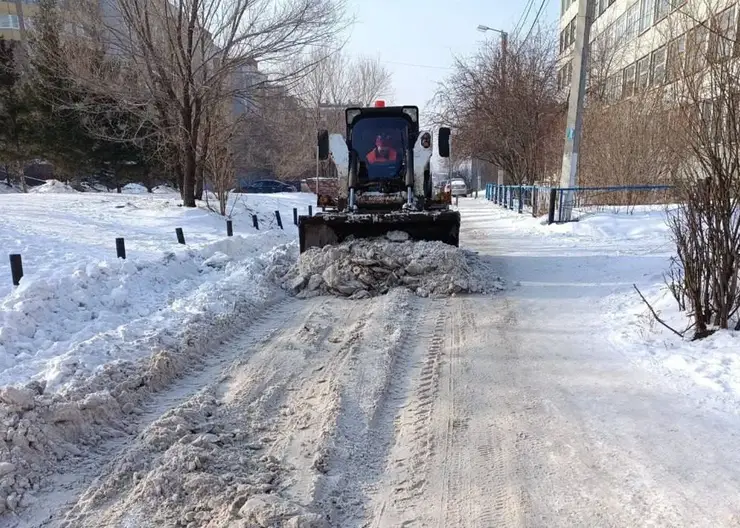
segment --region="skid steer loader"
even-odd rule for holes
[[[405,231],[412,240],[426,240],[439,241],[455,246],[459,245],[460,213],[451,209],[451,196],[449,192],[435,191],[430,168],[432,152],[432,137],[430,131],[419,131],[419,110],[414,106],[386,107],[383,101],[377,101],[373,107],[353,107],[345,109],[346,135],[330,134],[324,130],[318,132],[318,159],[333,162],[336,176],[336,185],[320,185],[318,178],[316,184],[317,204],[323,211],[315,216],[299,216],[299,240],[301,253],[310,248],[336,244],[351,236],[362,238],[382,236],[392,231]],[[441,157],[450,157],[450,129],[442,126],[438,133],[438,152]]]

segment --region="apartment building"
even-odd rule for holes
[[[594,0],[590,44],[588,86],[591,93],[598,91],[608,103],[629,97],[655,86],[659,86],[676,81],[692,59],[692,68],[708,56],[720,59],[737,55],[738,8],[735,0],[715,0],[710,4],[704,0]],[[578,4],[573,0],[561,0],[560,43],[558,82],[563,94],[567,95],[572,77],[572,59],[574,51],[576,20]]]
[[[23,17],[24,27],[28,28],[32,26],[34,18],[38,13],[38,0],[19,0],[18,2],[12,1],[0,1],[0,37],[9,41],[17,41],[21,39],[20,28],[20,21]]]

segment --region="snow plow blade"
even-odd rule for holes
[[[358,238],[380,237],[392,231],[402,231],[408,233],[412,240],[440,241],[453,246],[459,246],[460,213],[456,211],[368,213],[356,214],[331,213],[314,216],[300,216],[299,221],[299,240],[301,253],[312,247],[321,247],[340,243],[351,236]]]

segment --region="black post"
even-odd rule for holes
[[[293,217],[294,225],[298,225],[298,210],[297,208],[293,208]]]
[[[510,187],[509,190],[509,209],[514,210],[514,191],[513,187]]]
[[[279,229],[284,229],[283,226],[281,218],[280,212],[276,210],[275,213],[278,225],[281,228]]]
[[[18,287],[23,276],[22,258],[20,254],[10,254],[10,262],[11,270],[13,285]]]
[[[313,208],[310,204],[308,207],[308,216],[311,217],[313,216]]]
[[[176,234],[178,243],[183,244],[185,244],[185,240],[183,230],[182,228],[176,228]]]
[[[522,186],[520,183],[519,190],[519,200],[518,213],[520,214],[524,213],[523,212],[524,191]]]
[[[252,217],[253,223],[253,227],[258,230],[259,230],[259,225],[258,218],[256,214],[253,214]]]
[[[556,202],[557,198],[557,188],[551,188],[550,193],[550,200],[548,214],[548,224],[554,223],[555,211]]]
[[[537,217],[538,211],[538,189],[537,187],[533,187],[532,192],[532,215],[533,217]]]
[[[125,244],[124,238],[116,238],[116,246],[117,258],[126,259],[126,255]]]
[[[227,231],[227,235],[228,237],[232,237],[233,235],[233,225],[232,220],[227,220],[226,223]]]

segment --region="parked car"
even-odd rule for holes
[[[454,179],[447,183],[445,188],[445,192],[450,192],[452,196],[459,196],[466,197],[468,194],[468,190],[467,185],[465,181],[461,179]]]
[[[287,192],[297,192],[295,187],[293,186],[277,180],[259,180],[257,181],[249,182],[242,186],[239,192],[248,193],[265,194]]]

